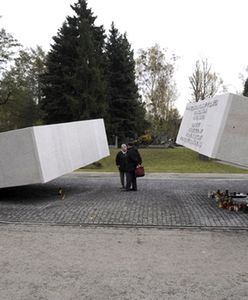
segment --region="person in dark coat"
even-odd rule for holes
[[[127,148],[128,148],[127,155],[127,178],[126,191],[137,191],[137,182],[135,174],[135,170],[137,166],[142,164],[142,159],[139,152],[132,142],[129,142]]]
[[[121,147],[121,151],[118,152],[116,156],[116,164],[119,169],[120,177],[121,184],[123,189],[125,188],[126,175],[127,169],[127,148],[126,144],[122,144]]]

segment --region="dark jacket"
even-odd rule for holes
[[[119,166],[119,170],[122,172],[126,172],[127,170],[127,153],[123,153],[122,151],[119,151],[116,156],[116,165]]]
[[[138,152],[137,148],[133,147],[132,147],[128,149],[127,156],[127,168],[128,172],[130,172],[134,171],[137,166],[137,165],[142,164],[142,159],[139,152]]]

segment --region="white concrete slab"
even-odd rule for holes
[[[239,165],[244,166],[248,166],[248,99],[247,97],[231,94],[227,94],[221,95],[195,103],[189,103],[186,108],[176,141],[177,143],[200,153],[209,157],[214,158]]]
[[[31,184],[36,183],[44,183],[89,164],[97,161],[109,155],[109,151],[103,119],[96,120],[82,121],[42,126],[38,126],[0,133],[0,187],[6,187]]]

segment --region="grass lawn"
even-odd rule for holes
[[[156,172],[179,173],[248,173],[248,170],[243,169],[219,163],[213,160],[206,161],[204,160],[200,160],[198,153],[182,147],[170,149],[138,149],[141,155],[143,160],[143,164],[146,172]],[[111,172],[116,172],[117,170],[115,163],[115,158],[117,153],[120,149],[110,149],[110,156],[103,159],[99,161],[103,167],[98,168],[92,165],[85,167],[80,169],[80,171],[88,171]]]

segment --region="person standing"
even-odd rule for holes
[[[137,166],[142,164],[142,159],[139,152],[132,142],[129,142],[127,148],[127,178],[126,191],[137,191],[137,182],[135,174],[135,170]]]
[[[121,150],[117,153],[116,158],[116,164],[119,169],[120,177],[121,184],[123,189],[125,188],[126,182],[127,163],[127,148],[126,144],[122,144],[121,146]]]

